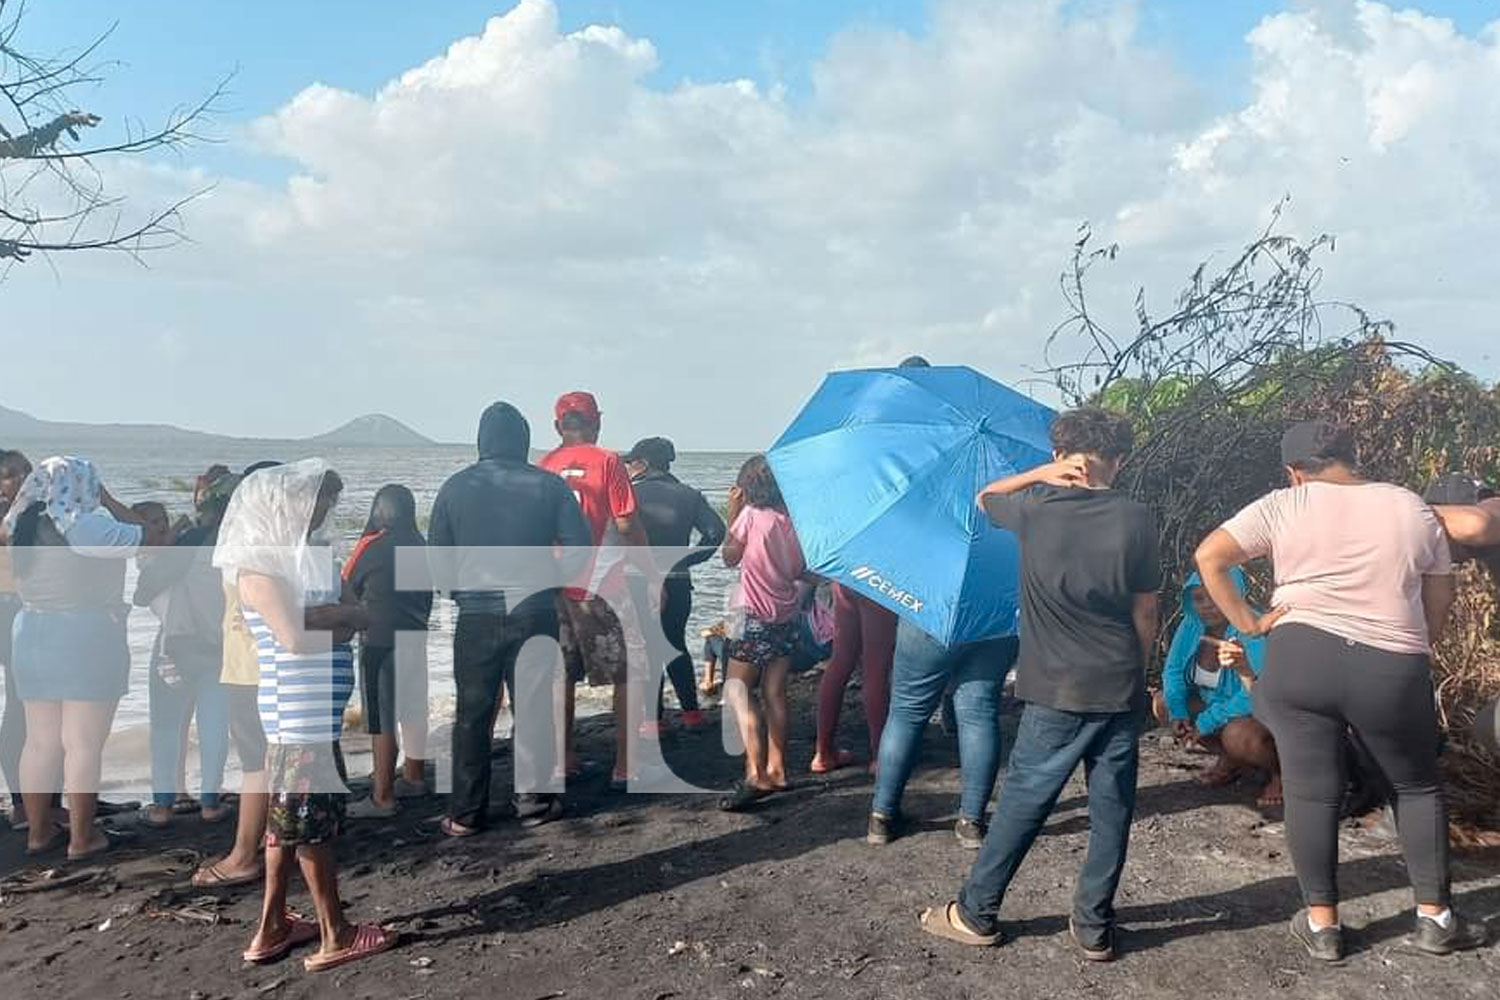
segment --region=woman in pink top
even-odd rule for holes
[[[1336,880],[1339,812],[1345,783],[1342,743],[1349,727],[1361,737],[1395,789],[1397,822],[1418,908],[1412,944],[1429,953],[1446,954],[1485,943],[1484,927],[1460,919],[1450,908],[1447,816],[1438,764],[1439,734],[1429,662],[1432,639],[1442,631],[1453,597],[1450,554],[1444,530],[1433,511],[1416,495],[1394,486],[1363,480],[1350,434],[1324,422],[1309,422],[1289,428],[1280,447],[1292,488],[1275,491],[1243,510],[1206,540],[1196,554],[1205,588],[1237,629],[1250,636],[1270,632],[1266,666],[1254,691],[1255,715],[1273,732],[1283,768],[1286,836],[1306,907],[1293,918],[1290,932],[1317,960],[1338,961],[1343,955]],[[1231,579],[1231,568],[1263,556],[1272,560],[1276,585],[1272,613],[1257,616]]]
[[[785,763],[787,711],[786,682],[791,657],[798,647],[801,586],[806,567],[799,543],[779,488],[763,455],[755,455],[745,463],[729,496],[729,533],[723,549],[725,564],[740,569],[739,595],[744,614],[743,629],[737,634],[731,629],[724,700],[736,719],[746,750],[746,777],[719,805],[725,810],[736,811],[787,787]],[[765,739],[761,734],[761,712],[751,694],[758,681],[766,725]]]

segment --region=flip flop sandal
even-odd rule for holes
[[[821,775],[829,774],[841,769],[853,766],[856,762],[856,757],[851,751],[840,750],[835,753],[832,764],[815,758],[809,769],[811,773]]]
[[[1002,942],[1003,936],[999,931],[986,935],[975,933],[962,924],[958,918],[957,903],[950,901],[941,911],[934,908],[926,908],[918,918],[922,929],[929,934],[970,947],[994,947]]]
[[[89,848],[82,852],[75,854],[70,851],[67,855],[67,862],[72,863],[79,862],[98,857],[111,851],[124,842],[133,838],[122,832],[100,827],[99,832],[103,834],[103,842]]]
[[[732,812],[742,811],[776,793],[772,790],[765,789],[743,781],[734,786],[729,795],[720,799],[718,806],[721,811]]]
[[[365,924],[357,927],[354,941],[349,947],[329,954],[318,953],[305,958],[303,964],[305,971],[311,973],[326,971],[391,950],[399,941],[399,932],[386,930],[377,926]]]
[[[217,807],[206,807],[199,811],[199,821],[205,825],[216,826],[224,823],[237,815],[232,805],[223,804]]]
[[[288,913],[287,917],[288,929],[284,938],[277,944],[256,949],[246,949],[241,955],[245,962],[258,965],[276,962],[285,957],[297,946],[319,940],[321,933],[318,923],[305,920]]]
[[[214,889],[246,886],[256,884],[264,879],[264,869],[258,869],[252,873],[237,875],[228,875],[217,862],[198,869],[190,880],[193,887]]]
[[[42,845],[38,847],[27,846],[26,855],[30,857],[35,857],[52,853],[65,845],[69,837],[69,832],[65,827],[55,826],[52,836]]]
[[[454,839],[466,839],[477,835],[483,831],[479,828],[470,827],[456,821],[449,817],[445,817],[441,820],[440,829],[443,834]]]
[[[179,798],[174,801],[170,809],[174,815],[190,815],[201,810],[201,803],[197,800],[190,798]]]

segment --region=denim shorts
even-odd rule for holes
[[[117,702],[128,690],[130,656],[126,636],[126,608],[116,610],[97,609],[54,612],[23,608],[13,623],[11,665],[18,696],[24,701]]]

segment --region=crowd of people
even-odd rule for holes
[[[352,553],[338,561],[328,525],[344,481],[320,459],[208,470],[195,484],[193,517],[175,522],[160,503],[121,504],[86,459],[0,453],[0,659],[6,671],[0,766],[29,855],[84,861],[112,850],[108,829],[96,824],[103,750],[128,679],[126,561],[139,563],[130,602],[158,619],[149,672],[151,798],[143,823],[164,828],[184,813],[236,826],[233,848],[192,875],[200,888],[264,884],[262,917],[243,958],[271,963],[308,944],[307,970],[331,969],[394,947],[394,932],[344,919],[334,844],[347,821],[390,817],[429,788],[427,634],[436,594],[453,602],[454,714],[444,836],[471,838],[491,825],[492,741],[503,698],[515,716],[513,817],[529,829],[565,816],[566,784],[586,772],[573,744],[576,685],[611,686],[616,735],[611,787],[637,787],[672,684],[684,729],[704,726],[701,698],[719,690],[745,749],[744,775],[719,801],[724,810],[748,810],[785,790],[801,767],[820,775],[862,762],[837,739],[847,685],[860,676],[874,789],[865,839],[883,846],[907,826],[900,802],[936,713],[957,733],[961,788],[955,839],[978,853],[960,893],[920,915],[924,931],[967,946],[999,945],[1003,896],[1071,776],[1083,765],[1091,831],[1069,926],[1086,959],[1115,956],[1115,893],[1128,852],[1144,719],[1217,757],[1200,780],[1217,786],[1255,775],[1261,808],[1285,807],[1286,835],[1304,903],[1290,931],[1315,959],[1341,959],[1336,843],[1349,740],[1365,748],[1388,780],[1416,904],[1413,942],[1434,955],[1482,945],[1484,929],[1451,909],[1447,826],[1429,657],[1452,604],[1454,561],[1477,558],[1500,572],[1500,500],[1473,480],[1446,476],[1424,497],[1362,478],[1349,433],[1317,421],[1289,428],[1281,446],[1289,485],[1250,505],[1202,542],[1155,693],[1146,687],[1158,640],[1163,569],[1152,512],[1112,486],[1133,442],[1128,421],[1093,408],[1058,415],[1051,429],[1054,462],[988,485],[975,500],[992,525],[1016,534],[1021,548],[1019,627],[1012,633],[946,647],[851,585],[823,582],[808,571],[794,522],[765,455],[744,462],[722,517],[701,491],[673,476],[673,442],[650,437],[623,454],[599,446],[603,418],[592,394],[570,391],[555,403],[556,447],[533,464],[530,424],[512,404],[495,402],[479,419],[477,461],[443,483],[423,535],[414,493],[399,483],[380,487]],[[704,677],[697,678],[686,632],[693,607],[692,568],[716,556],[739,574],[728,618],[704,632]],[[788,760],[788,675],[825,655],[811,761]],[[349,803],[341,739],[356,686],[374,757],[369,796]],[[1009,676],[1024,707],[1000,793],[1002,695]],[[1252,606],[1245,565],[1269,558],[1277,587],[1266,610]],[[308,920],[286,906],[293,873],[300,870],[317,912]],[[201,784],[196,799],[185,788],[189,726],[196,728]],[[243,778],[232,805],[222,786],[231,748]]]

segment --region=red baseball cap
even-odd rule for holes
[[[555,405],[555,419],[560,420],[568,414],[577,414],[595,422],[599,420],[601,415],[596,399],[591,393],[584,391],[576,391],[567,393],[559,397]]]

